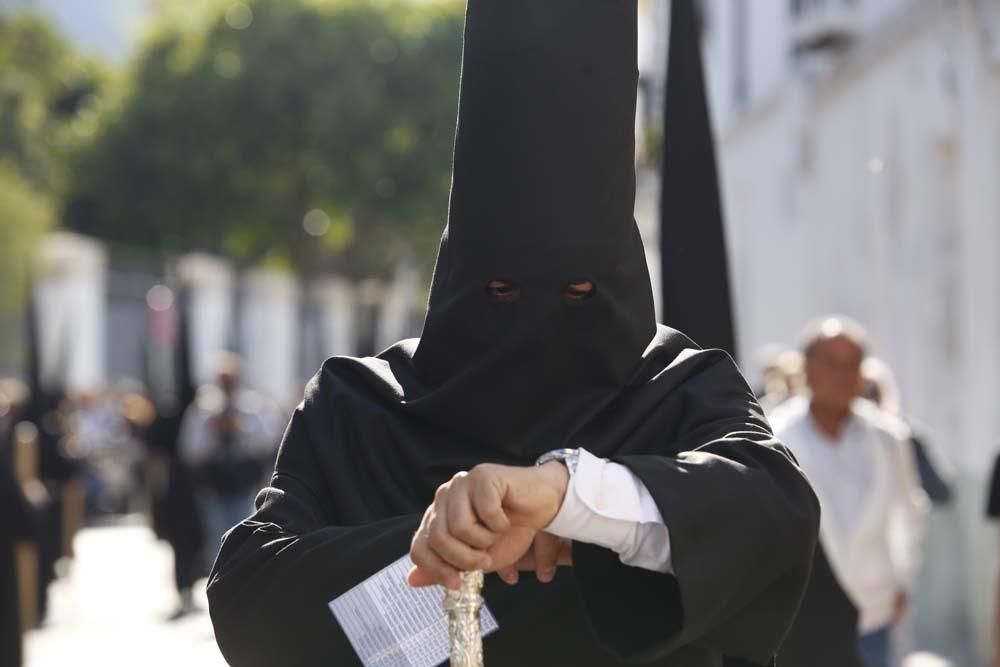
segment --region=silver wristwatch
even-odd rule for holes
[[[536,466],[540,466],[553,461],[560,461],[565,465],[571,478],[575,475],[579,463],[580,450],[575,448],[563,448],[550,451],[540,456],[536,462]]]

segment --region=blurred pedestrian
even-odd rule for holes
[[[930,511],[927,516],[922,565],[913,583],[906,622],[895,633],[897,655],[902,656],[919,649],[953,657],[961,664],[971,659],[969,652],[972,645],[966,606],[961,592],[963,588],[960,569],[954,567],[954,545],[962,541],[958,509],[951,504],[953,471],[947,460],[934,449],[925,434],[903,410],[902,396],[892,369],[880,359],[869,355],[861,366],[865,385],[863,395],[882,409],[889,417],[902,420],[902,430],[906,431],[923,490],[931,502]]]
[[[16,541],[34,541],[36,534],[36,520],[35,511],[23,492],[21,485],[15,478],[12,468],[14,452],[15,429],[26,394],[25,387],[12,380],[0,380],[0,506],[3,518],[0,522],[0,666],[19,667],[22,663],[22,629],[24,624],[21,610],[15,547]]]
[[[273,461],[279,434],[275,429],[274,410],[266,400],[258,394],[242,387],[240,361],[235,354],[224,352],[217,358],[215,383],[201,388],[194,402],[185,413],[180,436],[180,451],[182,459],[195,473],[205,522],[207,549],[212,557],[225,532],[248,516],[253,511],[253,499]]]
[[[865,385],[863,396],[877,405],[891,416],[904,421],[909,433],[909,442],[912,448],[922,487],[930,500],[936,505],[945,505],[950,502],[952,493],[950,481],[954,474],[946,460],[933,448],[927,438],[908,417],[903,414],[901,397],[894,373],[886,363],[876,357],[869,356],[863,363],[862,370]]]
[[[1000,520],[1000,455],[998,455],[994,462],[987,491],[986,516],[993,521]],[[993,612],[993,626],[992,667],[1000,667],[1000,574],[996,577]]]
[[[780,344],[770,344],[761,348],[755,356],[760,370],[761,378],[757,393],[762,408],[769,414],[788,399],[801,393],[803,389],[802,366],[802,356],[799,351]]]
[[[810,323],[806,330],[803,349],[808,396],[794,398],[783,406],[772,418],[776,435],[792,449],[813,485],[822,505],[821,544],[837,579],[859,610],[859,650],[867,667],[886,667],[890,664],[892,627],[901,620],[907,606],[908,594],[920,560],[927,499],[921,489],[906,426],[861,397],[863,389],[862,364],[868,353],[867,335],[860,325],[845,317],[825,317]]]
[[[133,386],[120,391],[97,391],[81,392],[73,397],[73,409],[67,420],[67,448],[76,453],[83,463],[81,468],[86,498],[86,509],[89,513],[101,515],[126,513],[133,507],[139,486],[138,473],[144,454],[144,445],[137,436],[141,433],[129,419],[126,408],[133,418],[152,420],[152,405],[133,390]],[[142,402],[149,406],[144,409]]]
[[[166,409],[159,410],[145,435],[149,450],[147,458],[146,480],[151,500],[152,525],[155,535],[169,544],[173,553],[174,581],[178,596],[177,606],[168,618],[178,620],[195,610],[193,591],[196,581],[207,574],[207,566],[203,557],[205,542],[204,520],[198,502],[194,476],[179,455],[179,434],[181,417]]]
[[[15,554],[15,542],[19,540],[30,540],[34,537],[33,511],[11,471],[6,456],[0,456],[0,505],[3,509],[3,519],[0,523],[0,666],[19,667],[22,663],[22,625]]]

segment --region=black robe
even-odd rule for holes
[[[778,664],[782,667],[864,667],[858,649],[858,610],[837,579],[821,545],[817,545],[811,576],[801,606],[793,624],[779,651]]]
[[[204,554],[205,543],[203,521],[197,502],[194,475],[180,458],[178,443],[182,412],[158,415],[148,432],[146,440],[152,450],[165,461],[167,466],[165,483],[154,488],[152,500],[152,526],[157,537],[168,542],[174,554],[174,582],[178,591],[190,590],[198,578],[204,577],[208,566]]]
[[[35,537],[34,515],[10,469],[6,449],[0,446],[0,505],[3,509],[0,521],[0,664],[4,667],[19,667],[22,663],[22,651],[21,624],[19,608],[19,594],[14,547],[17,540],[29,540]]]
[[[501,628],[484,642],[487,665],[611,665],[633,662],[684,667],[769,663],[801,598],[818,532],[818,505],[804,477],[772,435],[752,394],[727,354],[700,350],[678,333],[661,326],[623,398],[597,415],[574,438],[580,446],[626,465],[644,482],[658,504],[671,536],[675,576],[625,566],[607,549],[574,543],[574,568],[561,568],[554,582],[544,586],[528,575],[514,588],[489,575],[484,595]],[[218,642],[229,663],[238,667],[359,664],[354,653],[326,604],[404,554],[437,485],[482,461],[529,465],[529,458],[476,456],[461,437],[425,424],[400,422],[400,397],[418,386],[411,359],[414,342],[409,340],[372,359],[332,358],[311,383],[285,434],[271,486],[258,495],[258,511],[227,535],[210,580],[209,601]]]

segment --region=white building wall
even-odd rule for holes
[[[70,394],[97,390],[105,384],[105,361],[104,338],[106,315],[107,258],[103,247],[98,243],[79,235],[60,232],[47,235],[38,250],[37,265],[38,275],[34,288],[38,318],[42,380],[53,385],[62,384]]]
[[[751,105],[772,95],[788,76],[788,66],[790,54],[786,44],[790,18],[788,10],[788,2],[783,0],[768,0],[764,2],[747,3],[749,11],[747,13],[749,35],[747,40],[750,76],[749,80]]]
[[[294,276],[279,272],[259,269],[247,272],[242,282],[244,292],[240,312],[240,334],[244,376],[247,386],[260,392],[282,404],[288,403],[290,397],[297,397],[303,379],[299,377],[299,326],[300,320],[299,285]]]
[[[322,355],[323,359],[333,356],[352,356],[356,354],[356,298],[354,284],[343,278],[330,277],[314,282],[312,292],[312,298],[319,308],[320,312]]]
[[[707,29],[703,34],[703,49],[706,74],[706,83],[708,88],[714,127],[719,128],[728,127],[737,107],[733,99],[733,57],[734,46],[732,36],[735,15],[731,0],[709,0],[703,4],[706,9]]]
[[[420,327],[414,327],[415,311],[423,308],[419,298],[422,282],[419,271],[413,262],[403,261],[397,267],[392,281],[387,286],[375,334],[376,347],[379,352],[406,338],[420,336]]]
[[[176,270],[177,276],[188,292],[187,303],[191,352],[192,374],[198,384],[206,384],[214,381],[216,360],[219,352],[231,348],[233,325],[233,295],[234,279],[232,267],[225,261],[217,257],[202,253],[192,253],[182,257],[177,261]]]

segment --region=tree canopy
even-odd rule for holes
[[[197,21],[164,20],[133,64],[126,93],[102,115],[95,139],[75,160],[63,217],[70,228],[114,242],[171,252],[200,248],[223,253],[250,262],[281,262],[306,274],[332,270],[358,276],[382,272],[404,253],[430,258],[446,214],[460,61],[463,17],[460,3],[454,1],[413,3],[402,0],[262,0],[244,3],[221,3]]]
[[[91,137],[96,125],[96,93],[106,84],[107,76],[97,63],[82,57],[44,20],[31,14],[10,15],[0,12],[0,364],[9,363],[10,342],[16,315],[23,304],[30,258],[40,237],[57,222],[55,213],[66,186],[68,156]]]
[[[105,82],[106,75],[95,62],[82,57],[44,20],[32,14],[5,15],[0,11],[0,159],[6,162],[33,187],[48,194],[60,195],[65,184],[66,158],[72,149],[89,139],[95,127],[96,94]]]

